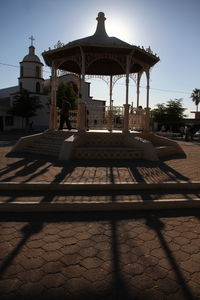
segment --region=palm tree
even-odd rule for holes
[[[196,110],[198,113],[198,106],[200,102],[200,89],[195,88],[192,92],[191,97],[193,102],[194,102],[196,106]]]

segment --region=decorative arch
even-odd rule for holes
[[[114,73],[114,69],[116,74],[123,74],[124,70],[123,66],[122,65],[118,60],[114,58],[101,57],[99,58],[93,59],[91,63],[90,61],[90,64],[88,64],[86,69],[86,73],[93,75],[97,74],[96,69],[97,71],[99,65],[101,68],[101,73],[107,76],[110,76],[109,72],[107,70],[109,65],[109,70]]]
[[[88,70],[90,70],[92,65],[98,66],[98,62],[102,62],[103,61],[112,63],[114,62],[116,63],[113,67],[118,65],[119,70],[118,75],[122,74],[125,72],[126,66],[126,58],[124,57],[119,57],[114,55],[108,54],[104,53],[106,54],[96,55],[86,54],[85,57],[85,61],[86,73],[89,74],[94,75],[98,75],[96,71],[97,69],[92,73]],[[111,72],[107,72],[103,75],[107,75],[110,76]],[[101,73],[100,75],[102,75]]]
[[[55,60],[55,65],[57,69],[66,70],[64,69],[69,69],[70,72],[70,69],[74,69],[73,73],[80,74],[81,72],[81,60],[79,56],[70,56],[67,58],[60,59],[56,61]]]

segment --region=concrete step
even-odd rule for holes
[[[196,194],[200,192],[200,181],[196,181],[188,182],[187,181],[175,182],[149,183],[143,182],[134,182],[130,183],[124,182],[116,184],[114,183],[108,183],[104,182],[98,183],[87,183],[83,182],[75,183],[61,182],[63,183],[57,182],[47,182],[49,181],[41,182],[34,181],[28,182],[16,182],[4,181],[0,183],[0,191],[23,191],[21,192],[29,191],[40,191],[45,192],[52,191],[56,192],[57,191],[65,191],[63,192],[70,191],[68,192],[75,191],[98,191],[96,190],[103,191],[120,191],[118,190],[125,191],[137,191],[138,193],[151,190],[155,193],[158,193],[158,191],[165,191],[169,194],[169,191],[175,191],[181,193],[184,191],[188,194],[190,190],[196,191]]]
[[[72,157],[74,159],[142,159],[143,157],[143,150],[129,147],[79,147],[75,149]]]
[[[55,141],[53,142],[41,141],[39,142],[30,142],[28,146],[26,147],[29,148],[27,147],[32,148],[45,148],[50,149],[48,148],[53,149],[59,149],[61,147],[62,143],[56,143]]]
[[[24,150],[24,152],[32,153],[33,154],[46,155],[56,157],[58,157],[59,153],[60,152],[49,149],[43,149],[35,147],[36,148],[29,148]]]
[[[199,196],[200,190],[200,182],[185,182],[147,183],[135,183],[129,184],[125,183],[117,184],[109,184],[105,183],[95,184],[87,184],[83,183],[75,184],[70,183],[34,182],[0,182],[0,212],[48,212],[97,211],[117,211],[136,210],[167,209],[200,208],[200,200]]]
[[[139,211],[146,210],[144,211],[159,210],[167,210],[172,209],[174,212],[174,209],[200,209],[200,199],[193,199],[192,201],[188,201],[188,199],[179,199],[145,200],[136,200],[124,202],[125,201],[111,202],[106,203],[96,201],[94,202],[64,202],[60,201],[54,202],[46,202],[18,201],[8,203],[2,202],[0,196],[0,212],[9,213],[13,212],[18,213],[51,212],[53,213],[58,212],[78,212],[112,212],[116,211],[120,212],[127,211]]]
[[[30,145],[24,148],[24,152],[35,154],[49,155],[50,156],[58,157],[60,150],[61,145],[51,144],[30,144]]]
[[[200,182],[182,182],[178,183],[172,182],[157,184],[138,183],[130,184],[79,184],[56,183],[48,182],[43,183],[35,182],[26,183],[20,182],[0,182],[0,212],[50,212],[77,211],[114,211],[137,210],[165,209],[200,208],[200,200],[199,196],[200,190]]]
[[[35,154],[50,155],[48,156],[58,157],[62,145],[64,140],[74,133],[68,132],[57,131],[55,132],[48,132],[44,133],[42,137],[38,140],[36,141],[30,142],[28,146],[24,148],[24,152],[26,152]]]

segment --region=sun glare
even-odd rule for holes
[[[111,19],[112,20],[107,19],[106,22],[106,29],[107,33],[109,36],[113,36],[128,42],[131,43],[131,39],[130,28],[126,22],[120,20],[116,20],[118,21]]]

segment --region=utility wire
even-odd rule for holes
[[[163,89],[156,88],[150,87],[151,90],[153,90],[165,92],[171,92],[175,93],[190,94],[188,95],[192,94],[190,92],[180,91],[173,90]],[[0,65],[2,65],[12,67],[18,68],[21,66],[18,66],[10,64],[2,63],[0,61]],[[121,83],[117,82],[116,85],[121,85],[125,86],[125,83]],[[91,79],[95,81],[99,81],[99,79],[97,78],[93,78]],[[43,72],[47,73],[51,73],[50,71],[44,70]],[[147,88],[144,86],[139,86],[142,88]],[[129,84],[129,86],[134,86],[133,84]]]
[[[150,87],[151,90],[154,90],[166,92],[172,92],[177,93],[190,94],[188,95],[192,94],[190,92],[182,91],[173,90],[163,89],[156,88]],[[126,85],[125,83],[121,83],[117,82],[116,85],[120,85],[124,86]],[[99,79],[97,78],[92,78],[92,80],[96,80],[99,81]],[[144,86],[140,86],[140,88],[142,88],[146,89],[146,87]],[[133,84],[129,84],[129,86],[134,86]]]
[[[19,68],[19,66],[9,64],[3,63],[0,62],[1,65],[8,66],[12,67]]]
[[[20,66],[9,64],[4,63],[0,62],[0,65],[8,66],[11,67],[20,68]],[[43,70],[45,71],[42,72],[51,73],[50,71]]]

